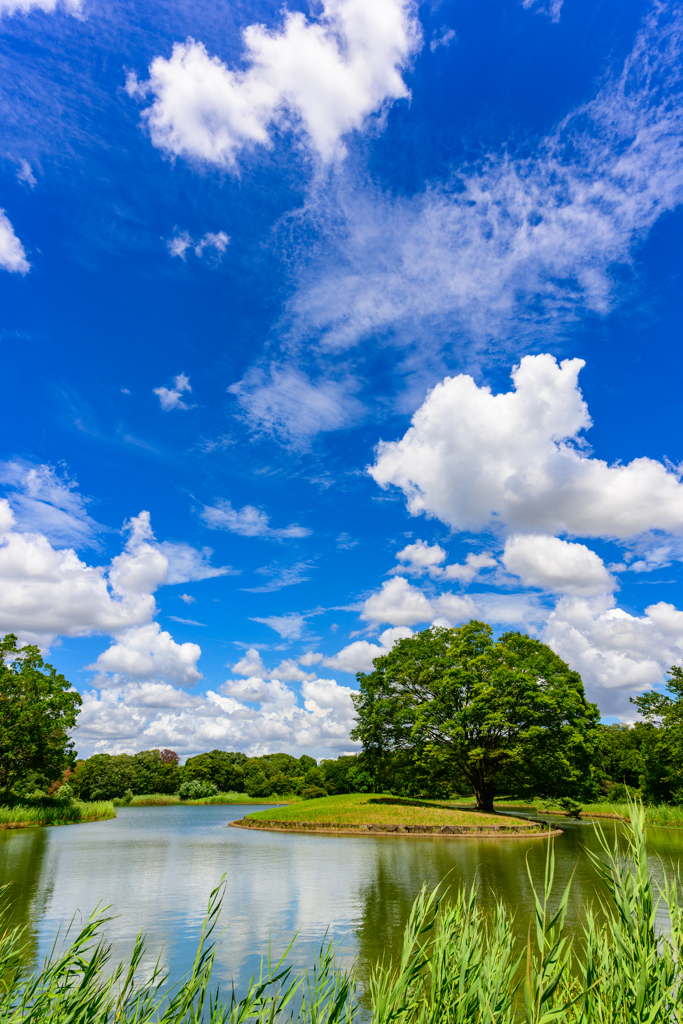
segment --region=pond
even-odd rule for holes
[[[387,951],[397,951],[412,901],[424,882],[432,887],[447,877],[453,885],[479,883],[482,904],[491,907],[499,897],[515,912],[519,937],[525,940],[533,899],[526,868],[527,855],[534,878],[542,881],[546,840],[349,837],[270,833],[228,828],[228,822],[242,817],[246,808],[217,805],[120,808],[115,820],[64,827],[0,832],[0,884],[10,883],[14,919],[29,924],[31,954],[37,961],[45,956],[58,933],[74,916],[78,924],[99,904],[112,906],[106,933],[122,957],[130,952],[138,929],[146,931],[151,959],[162,949],[177,978],[191,965],[210,892],[225,874],[226,884],[222,923],[228,926],[219,947],[213,981],[228,989],[233,981],[239,994],[270,945],[278,955],[298,931],[291,960],[302,966],[309,963],[327,928],[344,962],[357,961],[361,983],[369,967]],[[557,895],[575,870],[569,918],[575,922],[583,906],[594,900],[601,883],[585,849],[597,849],[597,839],[588,823],[561,823],[565,833],[555,839]],[[683,854],[683,830],[648,830],[655,875]],[[613,835],[613,822],[604,822],[605,831]]]

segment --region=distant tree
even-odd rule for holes
[[[671,802],[678,804],[683,803],[683,668],[674,665],[670,668],[666,694],[651,690],[632,699],[650,729],[641,751],[642,772],[641,781],[644,798],[654,803]]]
[[[180,757],[176,752],[166,748],[160,751],[160,758],[164,764],[173,764],[178,765],[180,761]]]
[[[495,793],[512,788],[535,787],[548,795],[589,796],[597,789],[594,766],[598,736],[598,708],[586,700],[582,680],[545,643],[518,632],[505,633],[495,642],[489,625],[474,620],[455,629],[433,627],[396,643],[391,652],[374,660],[374,672],[357,674],[361,692],[352,696],[359,723],[350,735],[363,743],[363,754],[369,763],[380,762],[393,752],[407,754],[426,771],[433,760],[442,775],[449,764],[453,784],[465,779],[474,792],[479,810],[492,811]]]
[[[78,796],[84,800],[107,800],[115,798],[123,798],[127,790],[133,792],[134,782],[134,758],[128,754],[111,755],[106,753],[98,753],[78,765],[76,770],[70,778],[69,783]]]
[[[222,792],[236,791],[240,792],[244,791],[244,768],[248,760],[245,754],[237,752],[231,752],[216,749],[187,759],[183,769],[184,779],[211,782]]]
[[[8,634],[0,642],[0,788],[11,788],[25,774],[32,772],[43,778],[45,786],[61,776],[66,768],[75,764],[76,754],[69,733],[74,728],[82,701],[80,696],[62,674],[43,661],[38,647],[31,645],[18,648],[16,635]]]

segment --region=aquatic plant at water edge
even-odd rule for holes
[[[543,888],[533,886],[535,911],[520,949],[518,924],[500,901],[490,916],[479,907],[476,887],[461,889],[449,900],[445,888],[429,892],[425,886],[414,902],[398,959],[376,964],[360,1004],[356,1001],[354,977],[336,966],[332,946],[325,941],[311,970],[297,974],[286,963],[291,945],[275,963],[267,960],[242,999],[208,994],[221,896],[220,887],[212,893],[197,955],[189,976],[164,996],[167,977],[159,961],[144,981],[139,978],[145,945],[141,934],[129,963],[111,967],[111,948],[99,937],[107,916],[93,916],[65,951],[54,950],[38,974],[22,968],[20,931],[8,928],[0,939],[0,974],[12,982],[0,1000],[0,1024],[82,1022],[90,1024],[199,1024],[263,1024],[286,1020],[302,1024],[349,1024],[370,1017],[375,1024],[637,1024],[673,1024],[681,1021],[681,983],[683,976],[683,912],[678,895],[679,879],[672,876],[660,891],[648,871],[642,806],[632,806],[625,856],[597,828],[601,851],[592,857],[605,882],[607,894],[597,907],[584,913],[580,935],[572,940],[564,931],[572,880],[558,899],[553,896],[554,872],[553,841],[548,841]],[[658,908],[668,910],[670,931],[658,933],[655,922]]]

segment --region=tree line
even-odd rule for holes
[[[43,661],[37,646],[19,647],[12,633],[0,641],[0,790],[19,796],[55,792],[66,784],[82,800],[111,799],[129,794],[174,793],[189,797],[221,792],[243,792],[254,798],[293,794],[308,796],[377,791],[409,796],[445,797],[474,794],[479,809],[491,811],[496,795],[567,797],[589,803],[601,798],[622,799],[626,787],[639,790],[646,802],[683,804],[683,667],[670,669],[667,694],[651,691],[632,700],[643,719],[632,726],[600,724],[598,707],[587,700],[580,676],[541,641],[519,632],[508,632],[495,639],[490,625],[475,620],[454,629],[434,627],[397,642],[389,653],[374,660],[373,672],[358,674],[359,691],[353,696],[358,721],[351,737],[362,743],[362,752],[319,762],[306,754],[298,758],[283,752],[252,758],[241,752],[214,750],[188,758],[183,766],[175,751],[153,749],[132,754],[97,754],[79,762],[71,737],[82,700],[64,677]]]

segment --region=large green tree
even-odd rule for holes
[[[75,724],[82,701],[80,695],[71,688],[71,684],[50,665],[43,661],[38,647],[31,645],[18,648],[16,635],[8,634],[0,643],[0,788],[11,788],[27,773],[34,773],[48,783],[60,777],[64,770],[75,763],[74,745],[69,735]]]
[[[590,795],[596,787],[593,764],[599,739],[597,707],[586,700],[582,680],[546,644],[519,632],[507,632],[494,641],[491,626],[474,620],[455,629],[433,627],[396,643],[391,652],[374,660],[374,672],[357,674],[361,692],[353,696],[358,723],[351,737],[362,741],[365,757],[382,761],[393,752],[404,751],[426,770],[433,761],[443,775],[445,757],[451,763],[454,784],[464,778],[474,791],[479,810],[492,812],[494,796],[503,789],[538,788],[546,794]]]

